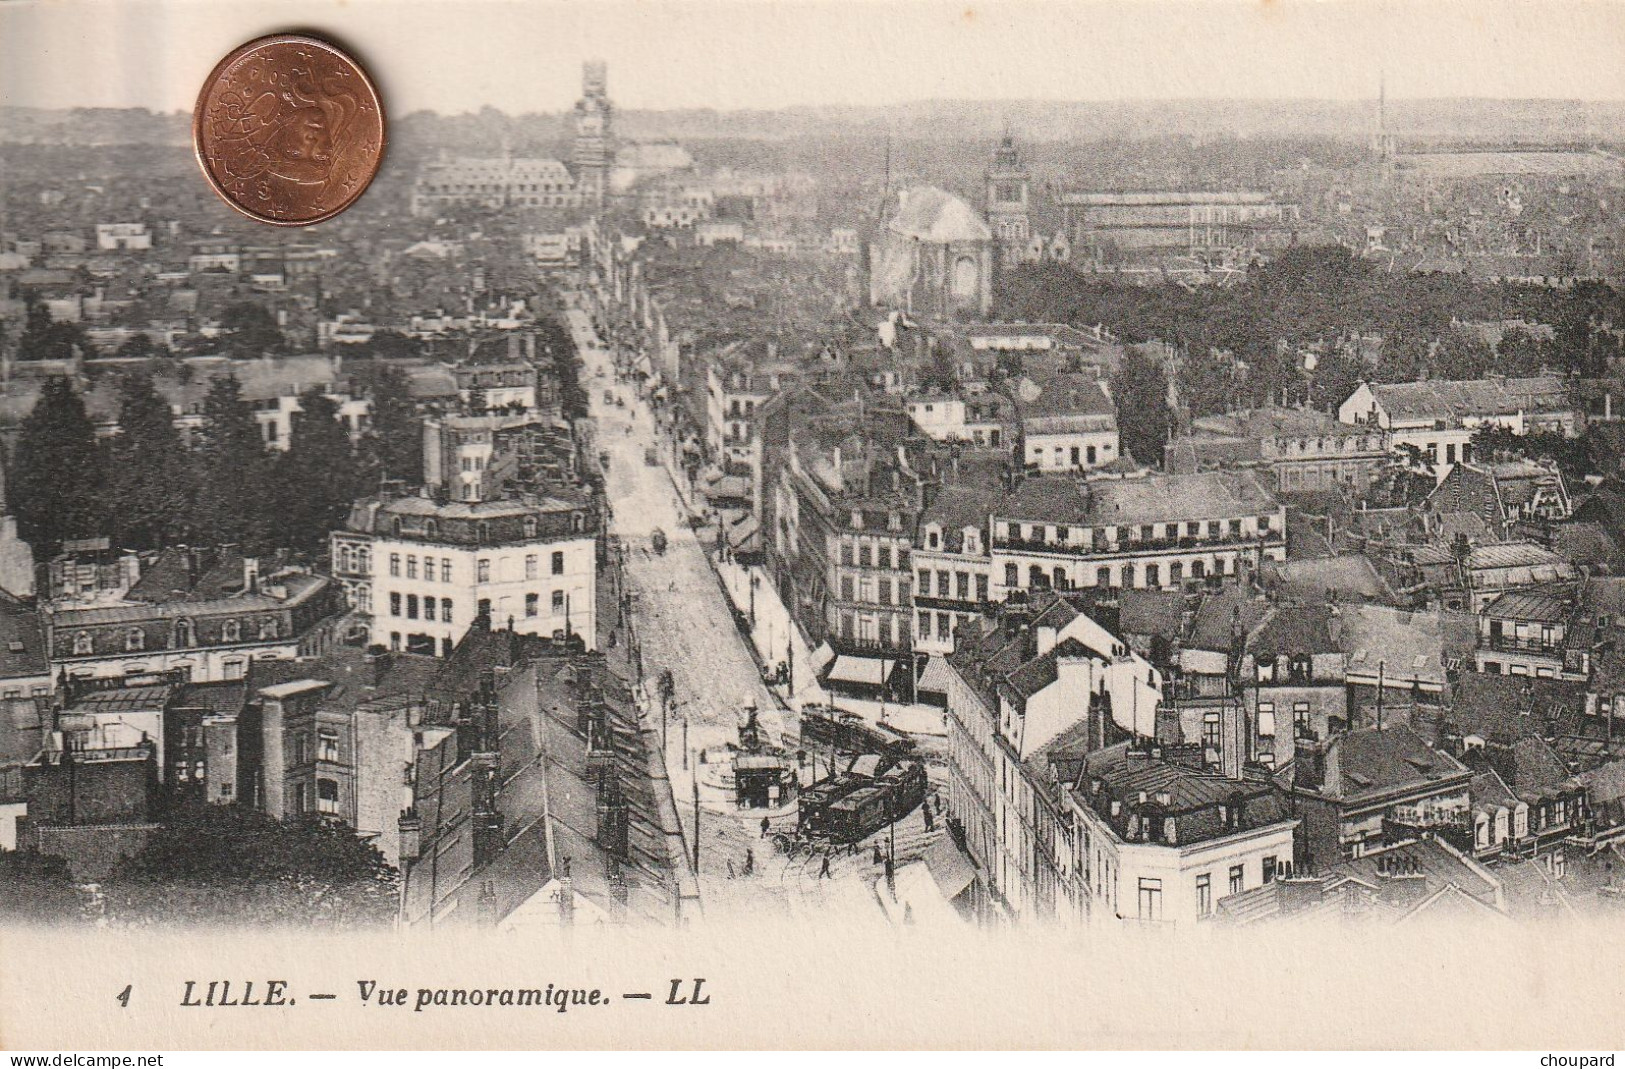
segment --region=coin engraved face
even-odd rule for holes
[[[203,86],[194,115],[194,148],[206,177],[223,199],[248,216],[274,225],[299,226],[327,220],[353,204],[377,173],[384,146],[384,117],[375,88],[356,62],[326,42],[297,35],[278,35],[249,42],[223,59]]]

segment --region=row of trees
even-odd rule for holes
[[[239,302],[227,306],[221,313],[219,337],[191,336],[177,343],[184,354],[216,353],[239,359],[253,359],[287,352],[288,343],[271,312],[263,306],[252,302]],[[16,357],[24,361],[95,359],[102,354],[79,323],[54,320],[45,304],[31,299],[26,306],[22,328],[17,340]],[[122,359],[166,359],[174,355],[167,345],[152,342],[146,334],[137,333],[126,339],[111,355]]]
[[[1339,246],[1290,247],[1268,264],[1254,266],[1236,286],[1189,287],[1174,282],[1145,286],[1080,274],[1058,264],[1041,265],[1012,273],[1002,284],[999,315],[1014,319],[1107,325],[1128,342],[1164,341],[1180,351],[1177,393],[1193,418],[1244,406],[1283,402],[1333,410],[1359,383],[1478,378],[1494,371],[1511,376],[1535,374],[1545,368],[1580,375],[1604,374],[1625,352],[1615,328],[1625,324],[1625,295],[1602,283],[1586,283],[1564,290],[1535,285],[1480,284],[1462,276],[1388,273]],[[1117,393],[1125,443],[1141,460],[1156,461],[1166,429],[1167,376],[1132,359],[1120,372]],[[1546,325],[1550,330],[1507,329],[1494,347],[1460,322],[1510,320]],[[1307,367],[1303,356],[1312,349],[1317,361]]]
[[[253,408],[233,375],[213,379],[205,396],[200,424],[188,442],[175,424],[172,407],[145,371],[130,372],[120,382],[119,433],[101,440],[78,392],[66,378],[50,379],[23,425],[9,467],[9,496],[22,535],[42,558],[53,554],[64,539],[109,536],[115,545],[142,550],[178,543],[236,543],[255,553],[281,547],[318,553],[330,531],[341,524],[352,501],[390,477],[416,482],[421,474],[421,431],[404,372],[389,364],[370,364],[351,387],[372,398],[371,426],[356,442],[338,418],[336,402],[316,387],[302,393],[285,452],[268,451]]]
[[[99,886],[99,911],[115,925],[285,926],[345,929],[388,924],[397,913],[399,876],[374,846],[357,838],[350,829],[308,817],[281,821],[244,806],[193,805],[172,813],[138,853],[124,862]],[[60,923],[81,919],[89,903],[77,890],[63,861],[27,852],[0,853],[0,882],[12,892],[0,897],[0,921]]]

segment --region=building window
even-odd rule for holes
[[[918,581],[918,593],[922,596],[930,596],[932,588],[932,572],[928,569],[918,569],[917,577]]]
[[[536,517],[527,515],[523,521],[523,530],[525,539],[532,539],[536,538],[538,531],[538,522]]]
[[[434,582],[436,578],[435,567],[435,558],[427,555],[424,559],[424,579],[429,582]]]
[[[852,577],[843,575],[840,580],[840,587],[842,600],[849,601],[854,600],[854,582]]]
[[[180,648],[190,647],[195,644],[195,632],[192,620],[183,618],[176,622],[175,629],[174,644]]]
[[[443,558],[441,562],[441,581],[445,583],[452,583],[452,562],[451,558]]]
[[[241,626],[239,620],[231,619],[225,621],[222,626],[222,640],[226,642],[236,642],[240,641]]]
[[[532,618],[539,615],[539,594],[535,593],[527,593],[525,596],[525,614],[527,618]]]
[[[323,778],[317,780],[317,809],[319,813],[326,815],[336,815],[339,811],[339,794],[337,781]]]
[[[1198,911],[1198,915],[1202,917],[1212,916],[1213,908],[1211,881],[1211,874],[1204,873],[1196,876],[1196,892]]]
[[[554,590],[551,595],[551,607],[553,614],[557,615],[561,613],[565,610],[565,603],[566,597],[564,592],[560,590]]]
[[[90,655],[93,651],[93,644],[91,635],[87,632],[81,631],[75,635],[73,645],[73,651],[75,655]]]
[[[1243,865],[1234,865],[1229,868],[1228,878],[1229,894],[1236,894],[1244,890],[1245,877]]]
[[[390,554],[389,573],[392,577],[399,577],[401,573],[400,567],[401,565],[401,559],[400,554],[396,553]]]
[[[1203,715],[1202,736],[1204,748],[1218,751],[1222,749],[1222,721],[1221,714],[1217,712],[1208,712]]]
[[[390,602],[390,615],[397,617],[401,616],[402,612],[402,595],[398,592],[391,592],[389,596]]]
[[[1139,919],[1149,921],[1160,921],[1162,917],[1162,883],[1160,879],[1145,878],[1141,877],[1138,882]]]
[[[491,571],[491,563],[489,559],[478,559],[476,566],[476,581],[479,583],[486,583],[490,581]]]
[[[261,620],[258,631],[258,636],[260,640],[273,640],[277,638],[278,632],[278,626],[276,618],[272,617]]]
[[[245,673],[246,663],[243,659],[235,658],[224,661],[222,667],[223,675],[226,680],[233,680],[242,679]]]
[[[323,728],[318,731],[318,760],[335,763],[340,760],[339,753],[339,737],[337,731]]]
[[[1273,702],[1260,702],[1257,707],[1258,711],[1258,721],[1257,734],[1262,737],[1272,737],[1276,734],[1275,713]]]
[[[419,599],[417,595],[413,594],[408,594],[406,600],[406,616],[410,619],[417,619],[419,616]]]
[[[452,600],[448,598],[441,599],[440,610],[440,616],[441,622],[449,624],[453,622]]]
[[[551,554],[550,565],[551,574],[556,576],[564,574],[565,568],[565,554],[561,551],[556,551]]]
[[[527,554],[525,558],[525,579],[532,579],[538,578],[539,574],[539,558],[537,554]]]
[[[407,555],[405,559],[406,563],[406,578],[411,579],[416,579],[418,574],[417,567],[417,559],[415,555]]]
[[[433,597],[425,597],[423,601],[423,618],[428,621],[434,621],[436,618],[436,607],[437,599]]]
[[[1145,567],[1145,588],[1155,588],[1160,587],[1160,566],[1155,563],[1148,563]]]
[[[1263,883],[1268,884],[1274,880],[1278,871],[1278,862],[1276,856],[1267,856],[1262,859],[1262,877]]]
[[[126,631],[125,641],[126,651],[134,652],[143,650],[145,646],[145,635],[139,628],[131,628]]]
[[[985,602],[989,600],[989,577],[983,573],[976,576],[976,592],[978,601]]]

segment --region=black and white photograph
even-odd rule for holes
[[[10,0],[0,3],[0,948],[0,990],[29,987],[48,947],[97,1018],[162,1007],[296,1006],[226,1046],[298,1047],[313,1014],[367,1014],[408,1027],[488,1013],[503,1048],[501,1013],[568,1020],[576,1044],[617,1046],[660,1006],[752,1014],[753,985],[686,966],[635,985],[588,982],[594,957],[645,938],[775,960],[774,1010],[841,997],[840,967],[797,960],[806,944],[857,974],[913,947],[976,962],[1037,939],[1051,957],[999,996],[1051,999],[1041,1031],[967,1018],[897,1034],[827,1021],[788,1033],[708,1031],[662,1044],[1109,1046],[1537,1048],[1560,1039],[1554,1018],[1515,1019],[1591,976],[1571,1023],[1602,1021],[1622,993],[1603,955],[1525,972],[1510,949],[1493,979],[1463,965],[1431,990],[1439,1027],[1381,1034],[1295,1013],[1291,984],[1262,984],[1248,1019],[1283,1018],[1278,1034],[1143,1015],[1096,1033],[1071,1023],[1052,979],[1193,958],[1218,985],[1411,941],[1385,968],[1422,974],[1491,947],[1620,946],[1625,889],[1625,5],[1609,2],[705,2]],[[370,980],[368,946],[402,954],[446,941],[569,954],[540,984]],[[321,939],[330,986],[252,974],[248,946]],[[224,961],[144,985],[111,947],[214,946]],[[26,996],[0,999],[3,1045],[70,1050],[74,1031],[35,1019]],[[911,986],[866,992],[909,1015],[970,976],[901,966]]]

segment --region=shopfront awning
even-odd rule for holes
[[[974,867],[950,836],[943,836],[925,850],[923,859],[935,883],[945,899],[953,900],[974,883],[976,877]]]
[[[947,694],[952,673],[946,659],[937,655],[931,655],[918,683],[918,690],[938,694]]]
[[[830,683],[850,683],[874,686],[883,686],[888,678],[893,664],[890,660],[842,655],[838,655],[826,678]]]

